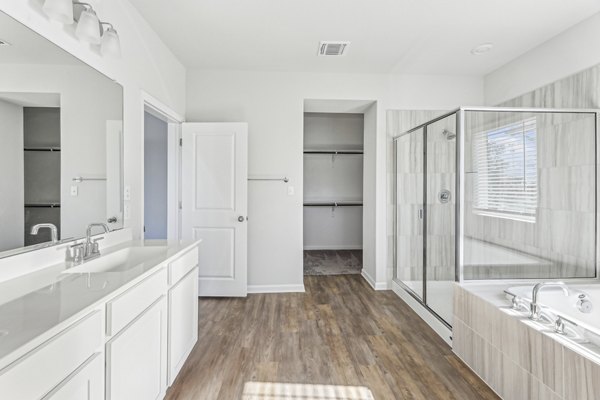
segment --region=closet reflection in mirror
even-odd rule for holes
[[[121,86],[4,14],[0,13],[0,37],[11,45],[0,47],[0,137],[3,153],[0,159],[0,220],[0,257],[84,236],[87,225],[93,222],[105,222],[114,230],[123,226],[122,197],[122,139],[123,111]],[[38,224],[40,229],[31,229]],[[54,236],[52,227],[57,227]]]

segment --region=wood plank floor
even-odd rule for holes
[[[496,395],[453,354],[448,346],[407,306],[391,291],[373,291],[359,275],[342,275],[338,276],[305,276],[306,293],[248,295],[247,299],[200,299],[199,304],[199,340],[175,382],[166,394],[168,400],[241,400],[244,384],[249,381],[362,386],[369,388],[376,400],[409,399],[497,399]]]

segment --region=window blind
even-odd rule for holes
[[[476,212],[494,214],[504,217],[522,220],[535,221],[537,202],[537,144],[536,117],[474,134],[473,149],[474,166],[477,172],[474,185],[474,208]]]

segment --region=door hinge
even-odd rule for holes
[[[179,146],[182,147],[182,138],[180,138],[179,141]]]
[[[179,201],[179,205],[178,203],[179,207],[180,211],[182,208],[182,201]]]

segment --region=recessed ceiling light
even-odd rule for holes
[[[0,40],[0,46],[11,46],[11,43],[5,41],[1,39]]]
[[[471,54],[474,55],[480,55],[484,54],[488,52],[494,47],[494,43],[484,43],[475,47],[471,50]]]

